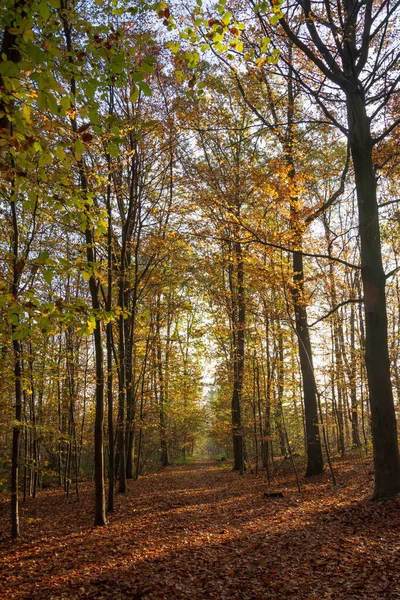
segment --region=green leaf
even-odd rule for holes
[[[87,324],[88,332],[91,333],[92,333],[96,327],[96,320],[94,315],[90,315],[88,322],[87,320]]]
[[[166,43],[166,47],[170,49],[173,54],[175,54],[179,51],[180,47],[180,43],[178,42],[176,42],[170,41]]]
[[[38,11],[40,15],[44,21],[47,21],[50,16],[51,13],[50,12],[47,1],[43,1],[39,4]]]
[[[137,86],[132,86],[130,96],[129,98],[130,102],[135,103],[137,100],[139,96],[139,90]]]
[[[43,275],[45,280],[48,284],[51,284],[53,277],[53,272],[50,270],[46,270]]]
[[[79,139],[79,138],[75,140],[74,149],[74,151],[75,157],[78,162],[80,161],[82,157],[82,153],[85,151],[86,147],[84,143]]]
[[[41,263],[45,264],[49,258],[49,252],[47,251],[42,251],[39,256],[38,259]],[[48,272],[47,270],[46,272]]]
[[[142,64],[140,68],[142,72],[152,74],[154,73],[154,67],[146,62]]]
[[[20,76],[20,72],[17,66],[14,62],[6,60],[7,61],[4,61],[0,62],[0,73],[5,77],[19,78]]]
[[[265,37],[262,39],[261,48],[261,52],[264,53],[266,52],[269,46],[271,40],[269,37]]]
[[[232,13],[228,12],[226,12],[222,17],[222,19],[223,23],[227,26],[231,22],[232,18]]]
[[[144,78],[144,73],[139,71],[132,74],[133,81],[134,80],[137,84],[140,80],[141,82]]]
[[[26,50],[27,54],[32,61],[36,64],[41,64],[46,58],[46,53],[39,47],[34,44],[30,41],[26,43]],[[42,79],[46,76],[45,75],[41,75],[38,79]],[[40,80],[39,83],[41,83]]]
[[[111,70],[113,74],[118,74],[122,73],[125,62],[124,56],[120,55],[115,55],[112,60],[111,65]]]
[[[66,156],[65,151],[60,147],[62,146],[57,146],[54,152],[55,156],[60,160],[62,161],[64,160]]]
[[[118,146],[114,143],[113,142],[109,142],[107,146],[107,151],[110,156],[117,157],[118,157],[120,153],[119,150]]]
[[[152,94],[151,90],[147,83],[143,81],[139,81],[138,84],[138,85],[144,94],[149,97],[149,96],[153,95]]]

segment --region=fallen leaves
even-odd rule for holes
[[[116,512],[109,515],[109,526],[101,528],[92,527],[92,488],[89,483],[82,486],[80,503],[67,499],[59,490],[47,491],[23,506],[23,536],[18,542],[4,541],[0,554],[0,586],[2,598],[47,600],[83,598],[168,600],[175,599],[262,600],[287,598],[308,600],[326,598],[341,600],[386,598],[392,600],[400,599],[400,501],[373,503],[369,501],[370,483],[361,467],[347,462],[337,465],[339,488],[333,489],[326,474],[307,482],[299,495],[295,489],[291,475],[277,477],[276,488],[285,492],[278,501],[262,499],[267,486],[261,477],[240,476],[212,463],[170,468],[131,483],[128,495],[118,495]],[[3,502],[0,508],[0,529],[7,531],[8,504]]]

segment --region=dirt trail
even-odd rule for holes
[[[365,469],[345,463],[337,465],[339,487],[333,490],[326,474],[303,483],[303,493],[297,494],[291,474],[281,476],[270,489],[286,491],[283,499],[262,499],[267,486],[262,478],[249,474],[243,477],[231,472],[225,463],[204,463],[170,468],[132,482],[127,495],[117,497],[116,510],[109,518],[108,527],[92,528],[92,485],[82,485],[81,502],[69,500],[59,490],[43,492],[36,500],[30,500],[22,509],[22,538],[15,543],[6,539],[8,503],[0,504],[0,528],[3,532],[3,542],[0,547],[0,599],[122,598],[214,600],[311,599],[330,598],[340,600],[369,599],[400,600],[400,502],[372,503],[367,500],[372,486]]]

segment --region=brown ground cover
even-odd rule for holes
[[[308,481],[302,480],[302,493],[298,493],[291,473],[278,474],[269,491],[284,490],[284,499],[263,499],[263,493],[267,488],[263,478],[248,474],[243,477],[231,472],[228,464],[212,462],[173,467],[132,482],[127,496],[117,496],[116,512],[110,515],[108,527],[92,528],[93,488],[91,484],[83,484],[79,503],[73,498],[67,500],[61,490],[48,490],[22,506],[22,538],[14,543],[7,537],[9,504],[5,500],[0,506],[0,598],[5,599],[71,599],[75,598],[134,599],[248,600],[275,599],[400,599],[400,500],[376,503],[368,501],[373,489],[369,464],[342,461],[335,464],[339,486],[333,489],[327,473]]]

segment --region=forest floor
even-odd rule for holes
[[[262,494],[268,489],[263,476],[242,475],[231,472],[229,463],[206,462],[173,467],[141,478],[131,485],[127,495],[117,495],[115,512],[109,515],[108,527],[93,528],[93,486],[88,483],[82,485],[80,503],[74,498],[66,499],[61,490],[45,491],[21,507],[22,537],[14,543],[9,539],[8,502],[0,503],[0,598],[5,599],[140,599],[152,600],[171,599],[204,600],[318,599],[353,600],[400,599],[400,500],[375,503],[369,500],[372,490],[371,465],[359,462],[338,461],[334,464],[339,485],[333,489],[328,473],[308,480],[302,479],[302,492],[298,494],[292,472],[279,472],[268,491],[284,491],[284,498],[264,499]]]

